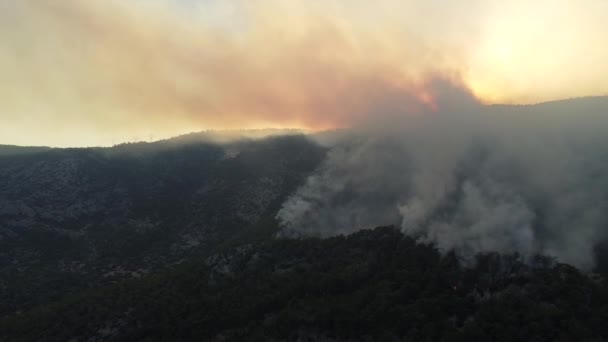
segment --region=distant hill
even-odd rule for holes
[[[51,148],[47,147],[26,147],[10,145],[0,145],[0,157],[5,156],[9,156],[35,153],[48,151]]]
[[[233,142],[238,140],[259,139],[271,137],[284,136],[303,135],[304,131],[297,129],[235,129],[233,130],[210,130],[185,134],[173,138],[162,140],[158,143],[186,143],[201,142],[222,143]]]
[[[512,112],[526,112],[527,114],[542,115],[551,115],[555,116],[564,115],[576,115],[579,113],[583,113],[586,115],[594,114],[599,115],[608,115],[605,111],[608,106],[608,96],[593,96],[591,97],[585,97],[557,100],[524,105],[500,104],[496,104],[488,106],[490,109],[499,110],[508,110]]]

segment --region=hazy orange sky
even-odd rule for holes
[[[382,115],[419,110],[416,106],[433,106],[432,80],[439,78],[468,89],[484,103],[531,103],[563,98],[608,94],[608,0],[472,0],[466,1],[412,0],[300,0],[0,0],[0,115],[0,144],[76,146],[108,145],[126,141],[156,139],[187,132],[208,129],[286,127],[317,129],[347,126]]]

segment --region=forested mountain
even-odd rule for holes
[[[324,150],[301,136],[286,136],[257,140],[245,140],[222,144],[180,139],[149,144],[145,143],[120,145],[112,148],[54,149],[0,157],[0,290],[0,314],[7,314],[61,297],[68,293],[129,277],[137,277],[182,262],[190,256],[208,253],[222,244],[227,245],[243,237],[262,238],[274,232],[274,215],[287,195],[294,190],[322,159]]]
[[[602,341],[608,339],[608,286],[604,278],[583,274],[570,266],[540,257],[525,263],[516,255],[501,256],[497,254],[479,255],[475,267],[462,267],[454,254],[440,255],[432,245],[419,244],[392,228],[380,228],[370,231],[362,231],[349,236],[325,239],[273,240],[231,248],[204,259],[180,265],[171,271],[134,280],[124,281],[105,288],[86,292],[0,321],[0,328],[7,341],[349,341]]]
[[[457,254],[405,235],[397,228],[383,227],[330,238],[287,238],[280,234],[276,216],[283,203],[326,159],[327,149],[300,135],[231,142],[190,135],[159,142],[127,144],[104,148],[25,150],[0,156],[0,341],[487,341],[602,341],[608,339],[608,286],[605,275],[581,271],[541,255],[535,257],[492,253],[478,254],[475,260],[461,260]]]

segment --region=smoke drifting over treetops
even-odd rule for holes
[[[422,241],[434,242],[443,251],[454,249],[465,259],[478,252],[518,252],[525,256],[541,253],[555,256],[561,261],[587,268],[594,264],[593,246],[608,235],[608,98],[590,98],[528,106],[485,106],[475,103],[466,93],[442,82],[436,82],[440,107],[436,112],[410,116],[402,121],[392,119],[381,124],[356,128],[330,143],[330,149],[326,161],[284,205],[278,216],[284,227],[283,234],[331,236],[385,224],[398,224],[403,232],[420,237]]]

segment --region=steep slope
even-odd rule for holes
[[[256,235],[270,234],[273,228],[272,219],[281,203],[319,163],[324,154],[324,150],[301,136],[289,136],[221,144],[193,142],[180,144],[172,141],[123,145],[108,149],[55,149],[39,153],[0,157],[0,289],[0,313],[7,313],[58,298],[68,292],[127,277],[137,277],[180,262],[193,255],[204,254],[245,234]]]

